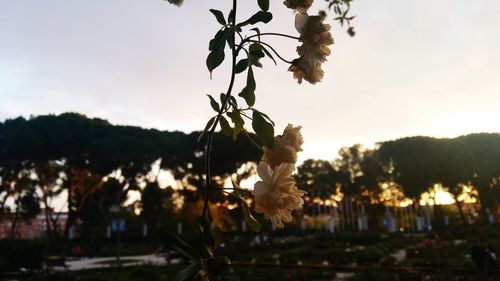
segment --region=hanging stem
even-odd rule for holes
[[[232,34],[231,43],[230,47],[232,52],[232,64],[231,77],[229,85],[222,105],[216,117],[215,121],[210,130],[208,136],[205,149],[205,182],[206,187],[204,197],[204,202],[202,214],[202,218],[206,218],[208,209],[208,202],[211,186],[211,155],[212,143],[215,130],[230,98],[234,83],[236,73],[235,72],[236,58],[241,46],[236,50],[235,41],[236,32],[235,28],[236,16],[237,0],[233,0],[233,21],[231,24],[231,30]]]
[[[282,57],[281,56],[272,46],[264,42],[255,40],[249,40],[250,42],[254,42],[259,43],[267,47],[272,50],[279,59],[286,63],[291,64],[292,64],[292,62],[287,60]]]
[[[261,36],[277,36],[284,37],[297,40],[300,40],[300,37],[293,36],[285,34],[280,33],[266,32],[268,33],[263,33],[252,35],[246,38],[247,39],[248,39]]]

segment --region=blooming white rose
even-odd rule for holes
[[[264,214],[266,218],[270,220],[276,227],[283,228],[285,223],[291,222],[292,218],[291,212],[294,210],[301,210],[304,202],[302,197],[306,192],[297,188],[294,178],[292,176],[292,172],[295,168],[294,164],[284,163],[280,165],[273,171],[267,163],[262,161],[257,168],[257,172],[261,180],[255,183],[253,193],[255,197],[255,212]]]

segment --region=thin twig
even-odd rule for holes
[[[265,36],[277,36],[289,38],[291,39],[300,40],[300,37],[297,37],[285,34],[279,33],[275,33],[269,32],[267,33],[263,33],[252,35],[246,38],[247,39],[254,38],[252,37]]]
[[[248,138],[251,142],[253,144],[258,148],[259,148],[259,150],[263,151],[263,150],[262,146],[256,143],[251,137],[247,131],[248,130],[243,129],[243,131]]]
[[[255,40],[250,40],[250,42],[254,42],[259,43],[266,46],[272,50],[276,55],[276,56],[284,62],[289,63],[287,64],[292,64],[292,62],[287,60],[280,56],[278,52],[270,45],[264,42]]]

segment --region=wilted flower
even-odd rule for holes
[[[283,3],[285,6],[289,8],[297,11],[303,13],[307,11],[312,4],[313,2],[313,0],[285,0]]]
[[[296,15],[295,25],[297,30],[300,34],[300,41],[304,43],[297,48],[298,58],[294,60],[288,70],[294,73],[294,77],[297,79],[299,84],[301,83],[303,78],[304,79],[312,84],[320,81],[323,77],[324,73],[320,66],[326,61],[326,56],[330,55],[331,52],[328,46],[333,44],[333,39],[330,30],[331,26],[323,23],[326,16],[326,12],[322,11],[317,16],[311,16],[305,13],[300,13]]]
[[[253,193],[255,197],[255,212],[264,214],[266,218],[270,220],[276,227],[283,228],[285,222],[291,222],[292,218],[291,211],[303,209],[302,208],[304,202],[302,197],[306,192],[297,188],[294,178],[292,176],[292,172],[295,168],[294,164],[284,163],[280,165],[273,171],[267,163],[262,161],[257,168],[257,172],[261,180],[255,183]]]
[[[264,147],[263,161],[265,161],[273,170],[282,163],[286,163],[295,164],[297,160],[297,152],[302,150],[303,139],[300,132],[301,126],[295,127],[289,123],[281,136],[276,136],[274,140],[274,147],[271,149]]]
[[[302,151],[301,147],[303,143],[303,139],[301,134],[300,131],[302,127],[301,126],[293,127],[293,125],[289,124],[288,124],[283,133],[281,137],[281,142],[286,143],[294,148],[297,152]]]
[[[184,0],[165,0],[171,4],[173,4],[179,7],[182,5]]]

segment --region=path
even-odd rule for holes
[[[82,258],[82,259],[66,261],[67,269],[71,271],[75,271],[89,269],[101,268],[105,268],[113,266],[104,262],[108,261],[111,262],[116,260],[116,257],[98,257],[96,258]],[[152,254],[150,255],[126,256],[120,258],[121,263],[122,261],[122,266],[133,266],[146,264],[153,265],[166,265],[165,257]],[[125,262],[129,260],[132,262]],[[62,270],[62,268],[57,268]]]

